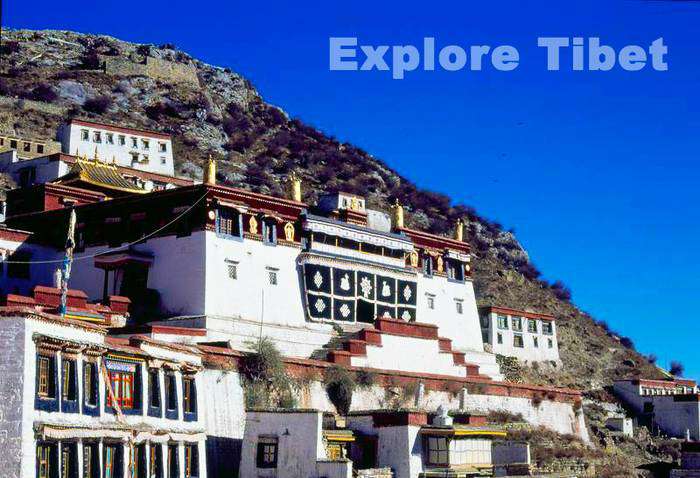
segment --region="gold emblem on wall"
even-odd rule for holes
[[[251,217],[249,221],[249,232],[252,234],[257,234],[258,230],[258,222],[254,216],[251,216]]]
[[[284,227],[285,239],[290,242],[294,241],[294,235],[295,231],[293,223],[287,222]]]
[[[410,264],[413,267],[418,267],[418,260],[419,258],[417,252],[414,251],[409,254]]]
[[[359,211],[360,208],[358,199],[356,197],[352,197],[350,203],[350,209],[353,211]]]
[[[438,256],[437,259],[437,271],[439,272],[443,272],[444,262],[442,256]]]

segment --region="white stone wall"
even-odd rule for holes
[[[543,361],[551,361],[560,362],[557,335],[557,324],[552,320],[553,333],[549,335],[543,333],[543,320],[537,319],[537,333],[528,332],[528,318],[514,315],[490,313],[481,317],[481,329],[484,334],[484,340],[491,346],[493,353],[514,357],[526,362]],[[497,319],[498,315],[506,315],[508,322],[508,329],[499,329]],[[522,331],[513,331],[513,317],[520,317],[522,324]],[[519,335],[523,337],[523,347],[514,347],[514,335]],[[502,338],[502,343],[498,343],[499,333]],[[538,347],[535,346],[535,338],[538,342]],[[552,346],[548,346],[551,338]]]
[[[174,169],[172,145],[171,139],[165,139],[144,133],[131,132],[126,134],[107,127],[97,126],[89,126],[77,124],[69,124],[60,126],[58,133],[58,138],[62,145],[64,153],[73,155],[86,156],[91,159],[95,156],[95,150],[102,161],[111,162],[113,157],[118,165],[151,172],[174,176]],[[82,140],[82,130],[88,130],[88,141]],[[131,153],[138,153],[140,162],[133,162]],[[113,145],[107,142],[107,134],[113,134]],[[95,142],[95,132],[100,132],[101,142]],[[119,145],[119,136],[125,136],[125,145]],[[164,142],[166,151],[161,152],[159,144]],[[149,144],[147,149],[143,145],[143,140],[147,140]],[[133,137],[137,142],[137,147],[132,146]],[[143,162],[145,156],[148,156],[148,163]]]
[[[25,168],[34,168],[35,172],[34,184],[43,184],[54,180],[69,173],[70,168],[68,164],[62,161],[57,161],[51,160],[47,157],[43,157],[27,160],[19,160],[14,151],[8,151],[0,154],[0,171],[10,175],[17,185],[20,186],[20,171]]]
[[[0,364],[0,450],[2,450],[2,468],[0,475],[5,478],[21,478],[22,474],[22,449],[24,428],[23,403],[25,385],[24,364],[25,325],[23,319],[15,318],[5,318],[0,324],[0,347],[4,352]]]
[[[317,460],[327,459],[322,437],[322,413],[315,411],[299,411],[286,413],[248,412],[242,451],[240,478],[316,478]],[[257,468],[256,457],[258,438],[261,436],[275,436],[278,440],[278,459],[276,468]]]

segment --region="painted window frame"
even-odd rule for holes
[[[173,420],[178,420],[179,418],[178,395],[177,386],[177,376],[174,371],[167,370],[164,375],[164,395],[163,393],[164,401],[163,406],[165,413],[165,418]],[[171,402],[175,406],[171,409]]]
[[[79,403],[78,378],[77,374],[78,366],[78,360],[74,357],[67,357],[64,355],[61,359],[61,395],[60,399],[61,405],[61,412],[66,413],[79,413]]]
[[[276,469],[278,465],[279,447],[279,439],[275,436],[259,436],[258,439],[256,449],[256,466],[260,469]]]
[[[425,460],[427,465],[433,467],[449,467],[450,441],[448,437],[444,436],[427,436],[425,444]],[[444,455],[444,460],[442,459]]]
[[[216,209],[215,230],[217,236],[226,238],[243,239],[243,214],[234,208],[229,208],[221,207]],[[230,227],[228,227],[228,221],[230,221]]]
[[[58,353],[38,352],[36,356],[35,379],[35,409],[46,411],[59,411],[59,403],[58,364]],[[45,374],[45,380],[41,379]],[[46,383],[43,386],[42,382]]]
[[[183,413],[185,421],[196,421],[198,416],[198,406],[197,385],[195,375],[183,375],[182,378],[183,402]]]

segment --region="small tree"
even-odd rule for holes
[[[681,362],[677,361],[671,361],[670,368],[669,372],[673,375],[678,377],[683,376],[684,372],[684,366]]]
[[[244,385],[246,404],[248,408],[265,407],[272,407],[293,408],[297,405],[294,394],[295,382],[287,375],[282,355],[270,338],[262,337],[259,341],[248,344],[253,350],[244,356],[241,361],[239,369]]]
[[[343,415],[347,415],[351,406],[353,393],[356,386],[353,375],[346,369],[338,366],[333,366],[326,370],[324,381],[327,395],[339,414]]]
[[[103,114],[112,106],[113,102],[110,96],[102,95],[86,100],[82,108],[86,111],[97,114]]]

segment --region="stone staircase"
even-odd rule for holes
[[[327,351],[326,360],[332,363],[346,366],[365,367],[377,369],[423,373],[461,377],[475,377],[489,379],[490,375],[481,374],[480,365],[467,361],[467,353],[453,350],[451,339],[438,336],[438,327],[432,324],[413,322],[384,318],[378,318],[375,322],[374,327],[364,328],[352,334],[346,334],[336,343],[336,347]]]

